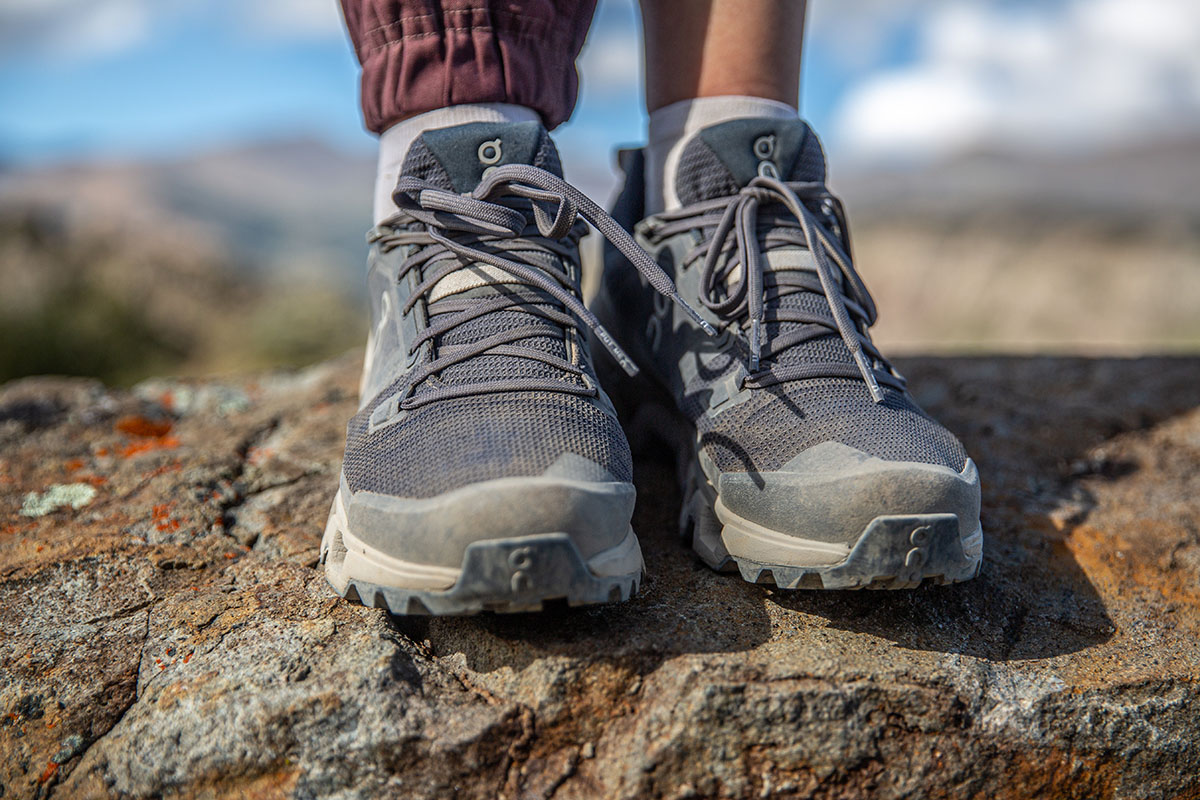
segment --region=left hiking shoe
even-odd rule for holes
[[[599,326],[580,298],[579,240],[585,218],[602,228],[663,291],[674,293],[669,280],[604,211],[562,180],[555,146],[538,123],[477,123],[426,132],[411,145],[394,196],[401,212],[373,230],[368,279],[373,315],[358,413],[350,420],[340,483],[322,542],[321,559],[332,587],[345,597],[402,614],[461,614],[536,610],[552,599],[575,605],[626,600],[637,590],[644,564],[630,521],[634,499],[629,448],[610,402],[598,385],[583,330]],[[603,330],[596,331],[621,360],[629,361]]]
[[[666,393],[683,457],[681,529],[701,558],[714,569],[736,566],[745,580],[792,588],[898,588],[966,580],[978,574],[982,552],[979,474],[958,440],[917,406],[903,380],[873,344],[867,330],[877,317],[873,300],[851,263],[849,238],[841,203],[826,189],[824,155],[815,134],[801,120],[741,119],[712,126],[697,133],[682,151],[675,188],[683,207],[643,219],[642,157],[638,150],[622,154],[627,183],[613,211],[675,281],[682,297],[722,333],[710,338],[693,320],[654,296],[615,250],[606,251],[604,278],[592,309],[643,369]],[[636,411],[628,433],[635,438],[639,426]],[[637,389],[644,415],[647,390]]]

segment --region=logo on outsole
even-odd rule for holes
[[[913,546],[905,556],[905,566],[912,569],[918,569],[926,563],[928,555],[924,548],[930,542],[931,530],[929,526],[921,526],[914,529],[909,536],[910,542]]]
[[[511,592],[518,593],[530,591],[533,587],[533,581],[529,571],[534,567],[534,550],[529,547],[520,547],[511,551],[508,556],[508,564],[512,572],[510,580]]]

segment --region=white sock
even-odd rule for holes
[[[729,95],[685,100],[658,109],[649,115],[648,138],[645,157],[646,215],[677,208],[681,205],[675,189],[675,177],[681,153],[689,140],[702,129],[734,119],[749,118],[768,118],[789,119],[797,117],[797,109],[780,101],[748,96]]]
[[[384,131],[380,137],[379,155],[376,180],[373,218],[376,225],[398,211],[392,200],[392,194],[409,148],[418,136],[425,131],[476,122],[523,122],[541,120],[536,112],[524,106],[500,103],[455,105],[423,113],[402,121]]]

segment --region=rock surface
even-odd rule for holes
[[[313,567],[354,395],[358,361],[352,356],[304,371],[223,384],[156,380],[122,393],[85,380],[30,378],[0,388],[0,797],[393,797],[416,798],[960,797],[1199,798],[1200,759],[1200,358],[1121,360],[1050,358],[910,359],[901,363],[924,405],[964,438],[984,477],[985,566],[973,583],[898,593],[785,593],[700,568],[674,534],[677,494],[666,454],[644,453],[637,467],[641,500],[635,520],[650,571],[640,597],[622,606],[473,619],[398,619],[337,600]]]

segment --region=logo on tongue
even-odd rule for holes
[[[477,152],[478,159],[485,167],[481,177],[485,177],[496,168],[495,165],[502,159],[501,141],[500,137],[492,140],[486,141],[479,145]]]
[[[774,160],[776,145],[776,136],[772,134],[758,137],[753,144],[753,152],[758,161],[757,171],[759,176],[776,179],[780,179],[779,172]]]

